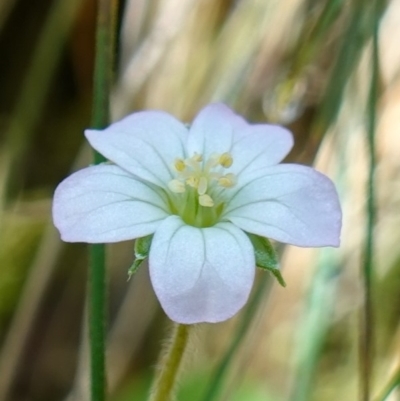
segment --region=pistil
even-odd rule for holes
[[[232,173],[226,173],[225,175],[223,170],[230,168],[233,163],[233,158],[230,153],[226,152],[221,154],[213,154],[207,159],[203,161],[203,155],[197,153],[186,159],[176,158],[173,165],[177,177],[169,182],[168,186],[172,193],[177,194],[176,198],[178,204],[176,208],[180,213],[181,217],[190,224],[197,226],[206,226],[214,224],[223,208],[223,190],[231,188],[236,185],[236,176]]]

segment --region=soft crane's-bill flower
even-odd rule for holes
[[[154,233],[149,256],[150,275],[154,289],[163,308],[171,319],[180,323],[217,322],[228,319],[240,310],[247,300],[253,283],[255,272],[254,248],[245,232],[304,247],[339,246],[341,212],[337,194],[333,184],[327,177],[309,167],[292,164],[279,164],[292,148],[293,140],[291,133],[282,127],[265,124],[251,125],[223,104],[211,104],[203,109],[195,119],[190,129],[169,114],[159,111],[146,111],[135,113],[101,131],[87,130],[85,134],[92,147],[113,162],[86,168],[70,176],[60,184],[55,193],[53,208],[54,221],[64,241],[71,242],[104,243],[117,242],[146,236]]]

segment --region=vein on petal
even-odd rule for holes
[[[259,224],[263,226],[267,226],[272,227],[284,234],[291,240],[295,240],[294,239],[290,233],[283,229],[275,225],[270,223],[266,223],[255,219],[256,218],[246,217],[237,216],[232,218],[242,220],[248,221],[252,221]],[[256,234],[258,233],[253,232]],[[253,231],[248,231],[251,232]]]
[[[263,176],[255,178],[252,180],[247,182],[237,190],[231,199],[231,202],[244,190],[248,188],[251,185],[256,185],[258,180],[259,181],[263,180],[268,177],[272,177],[284,175],[290,175],[290,172],[284,171],[286,172],[277,172],[271,171],[270,173],[266,172]],[[307,177],[306,178],[309,183],[308,185],[302,185],[301,188],[304,188],[310,185],[310,179],[309,174],[305,172],[296,172],[292,175],[303,176]],[[261,170],[265,169],[267,170],[274,169],[275,166],[268,166],[270,167],[265,167],[258,169]],[[279,195],[279,197],[287,195],[285,194],[287,193]]]
[[[150,170],[145,166],[141,163],[139,158],[133,158],[132,155],[129,154],[125,148],[121,148],[118,146],[116,146],[115,144],[113,145],[115,150],[118,151],[126,157],[135,161],[140,167],[141,168],[148,173],[154,178],[162,185],[159,186],[165,186],[165,182],[156,175],[155,175],[153,171]]]
[[[169,260],[170,248],[173,241],[173,237],[175,237],[179,231],[183,228],[187,227],[186,225],[182,224],[176,228],[170,237],[170,239],[168,242],[168,246],[165,261]],[[193,285],[187,289],[183,292],[181,294],[185,293],[188,291],[189,291],[195,287],[198,282],[202,272],[204,266],[204,262],[202,266],[199,270],[199,273],[197,277],[198,278],[195,278]],[[200,230],[200,231],[203,236],[202,230]],[[203,238],[203,245],[204,243],[204,236]],[[204,245],[203,250],[205,247]],[[165,264],[167,264],[166,261]]]
[[[144,199],[121,193],[117,192],[113,192],[104,190],[91,190],[92,194],[98,193],[117,194],[122,196],[126,199],[119,199],[121,200],[105,203],[99,206],[100,207],[104,207],[112,205],[119,202],[142,202],[148,205],[151,205],[164,211],[167,212],[167,210],[162,207],[162,206],[151,201],[147,199]],[[68,201],[79,199],[79,198],[87,196],[87,194],[83,193],[82,193],[70,197],[65,199]]]
[[[122,226],[117,227],[119,228],[114,228],[105,230],[98,232],[101,234],[105,234],[114,231],[120,230],[131,227],[135,226],[136,227],[142,225],[146,225],[162,221],[162,219],[155,219],[153,220],[147,221],[136,224],[129,224]]]
[[[170,178],[173,178],[173,173],[172,175],[171,169],[169,165],[162,155],[155,146],[151,143],[142,138],[139,138],[142,142],[149,146],[159,158],[166,169],[169,172]],[[184,156],[184,151],[183,154]],[[183,146],[182,147],[183,149]]]
[[[111,206],[115,206],[116,204],[123,203],[133,203],[136,201],[133,201],[129,199],[130,200],[120,200],[102,205],[99,206],[93,209],[84,211],[83,212],[73,211],[74,212],[70,215],[86,215],[87,217],[98,211],[98,210],[107,208]],[[161,210],[161,211],[165,213],[167,212],[160,207],[155,205],[151,205],[157,209]]]
[[[219,226],[214,228],[225,232],[231,237],[232,237],[240,250],[243,251],[242,247],[241,247],[240,243],[236,237],[231,231],[226,228]],[[209,263],[213,270],[219,278],[224,285],[233,290],[235,288],[228,284],[221,276],[218,270],[213,264]],[[243,254],[243,252],[241,252],[241,257]]]
[[[277,200],[277,198],[272,198],[270,199],[265,200],[253,201],[249,202],[244,205],[238,206],[230,210],[230,211],[226,213],[229,214],[236,210],[252,205],[260,204],[265,203],[271,204],[271,203],[279,205],[288,210],[291,215],[293,216],[299,221],[306,227],[309,225],[305,222],[296,214],[293,212],[297,209]]]

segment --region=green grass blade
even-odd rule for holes
[[[364,291],[364,304],[361,312],[360,331],[360,383],[361,399],[364,401],[370,400],[371,382],[373,371],[373,350],[374,346],[373,307],[372,291],[373,281],[374,228],[376,212],[375,199],[375,174],[376,166],[375,141],[376,119],[378,92],[379,66],[378,32],[379,20],[379,1],[373,1],[372,38],[372,58],[371,63],[372,69],[370,90],[367,107],[368,124],[367,137],[369,164],[368,177],[366,193],[367,200],[366,217],[367,222],[365,243],[364,258],[361,272],[363,281]]]
[[[337,279],[339,273],[337,261],[335,260],[331,250],[321,250],[322,255],[309,292],[307,305],[305,313],[301,320],[296,350],[297,354],[296,359],[295,377],[290,398],[291,401],[307,401],[312,399],[311,394],[313,390],[315,383],[314,377],[319,360],[323,350],[323,346],[330,327],[330,318],[333,312]]]
[[[215,370],[210,383],[203,398],[203,401],[211,401],[216,400],[223,384],[225,376],[232,361],[239,349],[241,343],[251,326],[251,323],[256,312],[257,312],[258,306],[268,287],[271,282],[269,275],[265,275],[261,279],[258,284],[255,292],[244,313],[234,337],[228,349]]]

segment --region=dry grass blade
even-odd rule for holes
[[[156,67],[172,42],[183,25],[191,8],[192,8],[196,0],[174,1],[162,2],[150,32],[138,50],[133,54],[124,71],[122,72],[114,94],[113,103],[112,107],[113,111],[112,115],[114,120],[123,117],[132,107],[132,101],[146,80]],[[131,21],[126,21],[127,25]]]

